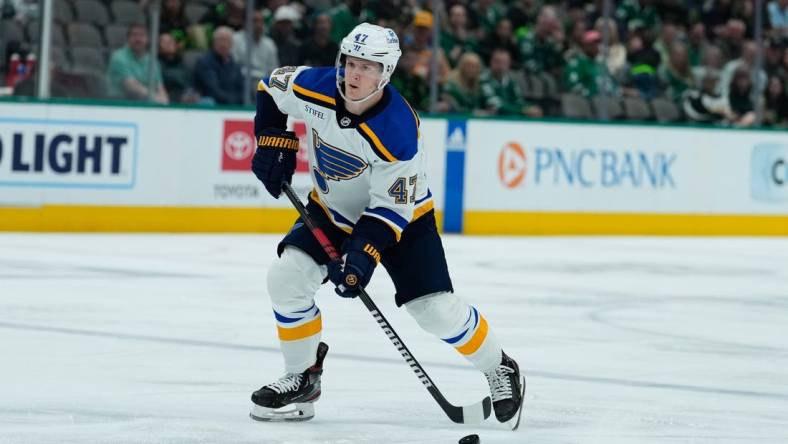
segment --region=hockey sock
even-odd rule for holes
[[[502,352],[500,344],[497,338],[490,329],[486,319],[480,314],[476,308],[467,304],[451,293],[439,293],[431,295],[424,296],[405,304],[406,308],[423,329],[433,334],[452,346],[478,369],[485,372],[494,368],[501,362]]]
[[[277,331],[285,361],[285,371],[291,373],[299,373],[314,364],[317,348],[320,341],[322,328],[322,319],[318,307],[314,304],[304,309],[287,312],[281,312],[274,309],[277,326]]]

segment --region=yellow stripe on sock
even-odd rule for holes
[[[468,355],[472,354],[478,350],[481,346],[486,338],[488,331],[488,325],[486,319],[482,316],[480,316],[480,324],[477,330],[473,336],[468,342],[461,346],[456,347],[459,352],[464,355]]]
[[[311,321],[298,327],[288,328],[277,326],[279,339],[282,341],[291,341],[303,339],[314,335],[322,331],[322,318],[319,314],[318,317]]]

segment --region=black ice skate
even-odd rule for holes
[[[320,341],[317,351],[317,358],[315,364],[301,373],[287,373],[278,380],[261,388],[252,394],[251,399],[253,403],[250,418],[260,421],[306,421],[314,417],[314,408],[313,403],[318,400],[321,394],[320,377],[321,379],[323,362],[328,350],[328,345]]]
[[[525,378],[521,377],[517,363],[503,352],[502,361],[496,368],[489,372],[485,373],[491,390],[491,397],[496,417],[499,422],[508,424],[513,431],[518,428],[523,405],[523,401],[525,390]]]

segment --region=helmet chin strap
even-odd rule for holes
[[[344,77],[338,76],[336,84],[340,95],[345,102],[349,102],[355,104],[359,104],[365,102],[371,98],[377,93],[383,89],[388,82],[388,79],[382,77],[376,89],[363,98],[355,100],[347,98],[343,91],[342,82],[344,82]]]

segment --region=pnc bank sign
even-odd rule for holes
[[[619,188],[642,189],[671,189],[677,186],[674,172],[678,159],[678,153],[659,151],[646,151],[631,149],[608,149],[586,148],[580,149],[544,146],[524,147],[519,142],[508,142],[499,151],[497,166],[498,177],[502,186],[508,189],[532,186],[547,186],[571,188]]]

